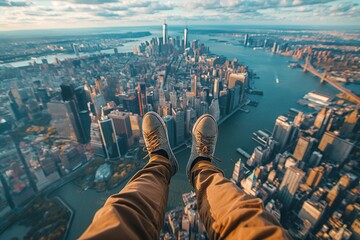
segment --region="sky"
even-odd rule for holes
[[[48,0],[0,0],[0,31],[42,29],[69,28],[82,28],[128,26],[145,26],[162,24],[165,19],[168,24],[179,25],[306,25],[347,25],[360,26],[360,0]]]

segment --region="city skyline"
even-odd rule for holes
[[[257,0],[245,1],[241,0],[227,1],[214,1],[210,0],[178,2],[173,0],[167,1],[155,1],[143,0],[139,1],[95,0],[86,1],[82,0],[55,0],[48,1],[40,0],[24,1],[20,0],[14,1],[0,0],[0,31],[42,29],[77,28],[102,27],[158,25],[164,20],[173,25],[184,25],[188,24],[201,25],[217,25],[221,24],[236,25],[285,25],[314,25],[339,25],[356,26],[360,19],[360,7],[356,0],[326,0],[314,1],[293,0],[281,1]]]
[[[129,30],[105,28],[97,33],[85,30],[2,32],[0,44],[0,131],[0,214],[0,239],[47,238],[55,234],[60,239],[76,239],[88,227],[95,213],[109,196],[122,190],[128,179],[147,163],[146,152],[141,151],[152,132],[147,132],[141,121],[147,112],[156,112],[164,121],[170,145],[179,163],[179,173],[185,173],[185,164],[189,157],[194,125],[202,115],[211,114],[217,122],[219,135],[213,159],[220,160],[216,164],[239,190],[262,201],[265,211],[274,216],[295,239],[360,239],[360,175],[358,159],[360,155],[360,69],[359,32],[345,30],[313,31],[300,28],[226,29],[188,25],[177,27],[167,20],[162,19],[160,24],[145,30],[133,27]],[[160,239],[205,239],[206,229],[199,214],[195,195],[184,174],[176,174],[170,182],[165,224],[160,234]],[[45,37],[32,37],[41,32]],[[7,35],[20,37],[6,39]],[[50,216],[39,219],[33,216]]]

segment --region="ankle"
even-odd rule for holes
[[[206,157],[198,156],[200,157],[198,157],[193,161],[191,165],[190,170],[199,162],[203,161],[207,162],[211,162],[211,159]]]
[[[151,152],[151,155],[159,155],[165,157],[167,159],[169,159],[169,155],[168,154],[165,150],[161,149],[153,152]]]

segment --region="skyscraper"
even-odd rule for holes
[[[195,97],[197,96],[197,77],[196,75],[192,75],[191,78],[191,93],[192,91]]]
[[[277,49],[277,45],[276,41],[275,41],[272,48],[272,53],[276,53]]]
[[[91,123],[90,132],[90,145],[92,149],[94,155],[102,157],[106,157],[106,154],[104,150],[104,145],[103,145],[100,131],[98,123]]]
[[[317,136],[321,137],[327,128],[327,126],[331,117],[332,113],[332,109],[327,109],[325,106],[317,115],[314,122],[314,126],[319,129]]]
[[[249,35],[247,34],[245,34],[244,39],[244,46],[247,46],[248,45],[248,41]]]
[[[27,203],[33,197],[34,191],[37,191],[37,189],[33,176],[30,171],[28,164],[24,158],[18,146],[16,146],[12,139],[9,135],[0,135],[0,176],[0,181],[4,188],[4,193],[10,207],[18,206]]]
[[[80,86],[76,88],[75,87],[74,94],[75,98],[79,112],[84,111],[88,111],[88,109],[87,102],[88,102],[85,90],[84,91],[84,86]]]
[[[68,101],[73,100],[74,93],[74,89],[75,87],[73,83],[62,83],[60,86],[61,90],[61,94],[63,102],[64,101]]]
[[[101,108],[105,106],[106,104],[104,97],[102,94],[98,94],[98,95],[93,96],[93,102],[96,114],[96,115],[99,119],[101,116]]]
[[[239,96],[239,101],[237,102],[241,102],[243,101],[245,96],[245,92],[247,88],[248,83],[247,78],[247,74],[241,73],[233,73],[231,74],[230,74],[228,82],[228,88],[232,89],[239,85],[240,89]]]
[[[113,110],[115,111],[111,111],[108,115],[108,117],[112,119],[114,126],[115,132],[117,136],[125,136],[127,140],[127,144],[129,148],[130,147],[134,144],[134,141],[131,126],[130,118],[129,113],[125,112],[121,112],[117,110]]]
[[[308,162],[308,166],[310,167],[314,167],[319,165],[322,158],[322,154],[316,151],[314,151],[311,155]]]
[[[327,158],[335,163],[343,164],[344,162],[349,156],[354,146],[354,144],[345,139],[343,139],[339,137],[334,133],[330,132],[325,132],[320,142],[318,147],[324,154]]]
[[[214,99],[218,99],[219,95],[219,80],[217,77],[214,81],[213,91],[213,95]]]
[[[306,180],[306,184],[310,187],[317,187],[322,179],[324,174],[324,168],[321,166],[317,167],[316,167],[310,170],[308,178]]]
[[[309,137],[305,137],[301,136],[298,140],[293,156],[298,160],[300,161],[304,161],[305,160],[307,162],[309,158],[313,148],[316,144],[317,140],[314,138]]]
[[[176,144],[176,138],[175,127],[174,118],[172,116],[168,115],[166,115],[163,119],[165,123],[168,133],[169,140],[171,148],[172,146],[173,148]]]
[[[241,160],[240,158],[236,163],[235,162],[233,174],[231,179],[235,184],[239,184],[242,179],[243,179],[245,175],[243,167]]]
[[[211,103],[209,107],[209,114],[211,114],[217,122],[220,120],[220,111],[219,102],[217,98],[214,98]]]
[[[345,117],[345,120],[341,129],[340,128],[341,135],[346,136],[352,133],[355,127],[359,120],[358,109],[359,108],[355,108],[353,112]]]
[[[179,108],[175,109],[172,109],[172,115],[174,118],[175,123],[175,127],[176,145],[178,145],[184,142],[185,138],[185,128],[184,130],[185,124],[185,114],[183,110]]]
[[[147,106],[146,89],[146,84],[144,83],[138,83],[137,91],[138,95],[138,100],[139,104],[140,114],[142,117],[147,111]]]
[[[69,138],[82,143],[85,142],[85,136],[82,128],[80,119],[75,106],[74,101],[57,102],[53,101],[48,103],[48,111],[50,114],[52,119],[52,123],[55,127],[59,135],[66,138]]]
[[[278,197],[280,201],[284,204],[284,208],[287,209],[289,208],[291,204],[297,190],[305,174],[303,171],[298,168],[294,166],[291,166],[286,170],[285,175],[282,181],[279,189],[279,193]]]
[[[283,152],[288,144],[292,141],[296,132],[295,128],[292,122],[287,121],[289,119],[284,116],[279,116],[276,120],[275,126],[272,135],[273,140],[277,142],[276,147],[275,149],[279,152]]]
[[[120,150],[118,144],[117,138],[113,122],[111,118],[106,118],[108,119],[98,120],[98,122],[100,131],[104,146],[105,150],[106,156],[108,159],[120,157]]]
[[[163,30],[162,34],[163,40],[162,38],[163,42],[163,46],[164,45],[168,43],[168,36],[167,25],[165,21],[164,20],[163,26]]]
[[[184,50],[187,48],[188,44],[187,45],[188,41],[188,29],[186,26],[184,29]]]
[[[200,103],[199,116],[209,113],[209,106],[207,102],[205,101],[201,101]]]
[[[140,138],[142,134],[141,131],[141,117],[140,119],[139,115],[135,114],[131,114],[130,117],[130,122],[133,135],[136,138]]]

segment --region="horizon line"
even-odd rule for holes
[[[270,27],[305,27],[313,29],[320,28],[328,28],[333,27],[337,28],[342,27],[352,28],[360,30],[360,26],[359,25],[351,24],[343,24],[333,25],[335,24],[327,25],[323,24],[319,25],[304,24],[300,25],[292,24],[195,24],[190,26],[242,26],[261,27],[265,28]],[[120,28],[122,27],[127,28],[136,27],[134,28],[143,27],[149,27],[162,26],[157,24],[152,24],[154,25],[125,25],[114,26],[92,27],[74,27],[48,28],[44,28],[24,29],[4,30],[0,29],[0,32],[4,33],[7,32],[32,31],[49,31],[77,29],[95,29],[116,28]],[[171,24],[169,26],[183,27],[187,26],[188,28],[190,24]]]

